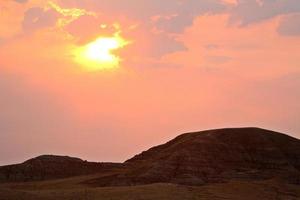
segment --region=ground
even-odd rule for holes
[[[231,181],[226,183],[210,184],[196,187],[162,183],[139,186],[115,187],[91,187],[80,183],[93,177],[91,176],[86,176],[82,177],[79,177],[52,181],[21,183],[0,184],[0,200],[56,200],[60,199],[67,200],[137,200],[199,200],[223,200],[227,199],[234,200],[295,200],[300,199],[300,186],[287,184],[275,180],[261,181]]]

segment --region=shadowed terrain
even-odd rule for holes
[[[123,163],[96,163],[84,161],[80,159],[63,156],[41,156],[27,161],[21,164],[0,167],[0,179],[2,183],[0,187],[0,199],[105,199],[300,199],[300,141],[287,135],[267,130],[256,128],[236,128],[234,129],[222,129],[182,134],[165,144],[154,147],[137,155]]]
[[[19,164],[0,167],[0,182],[17,182],[38,181],[56,179],[71,177],[75,176],[91,174],[108,171],[120,168],[123,164],[113,163],[103,163],[89,162],[76,158],[65,156],[44,155],[26,161],[23,163]]]
[[[300,142],[299,140],[283,134],[256,128],[241,128],[237,129],[222,129],[183,134],[165,144],[150,149],[126,161],[125,164],[127,171],[107,177],[103,177],[88,182],[100,186],[133,185],[156,183],[171,183],[187,185],[202,185],[208,183],[218,183],[233,179],[250,180],[264,180],[273,178],[277,178],[290,183],[300,183]]]

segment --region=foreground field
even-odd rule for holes
[[[219,200],[223,199],[240,200],[296,200],[300,199],[300,187],[295,185],[287,185],[274,180],[266,181],[253,181],[249,182],[243,181],[231,181],[227,183],[213,184],[195,187],[171,184],[155,184],[140,186],[114,187],[91,187],[81,184],[81,182],[91,177],[80,177],[78,178],[67,179],[61,180],[31,183],[13,184],[4,184],[0,185],[0,200],[85,200],[152,200],[156,199],[163,200]]]

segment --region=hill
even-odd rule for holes
[[[127,170],[119,174],[115,174],[108,177],[102,177],[98,179],[87,182],[99,186],[134,185],[157,183],[172,183],[188,185],[200,185],[208,183],[224,182],[228,180],[237,179],[253,180],[279,178],[290,183],[300,183],[300,141],[287,135],[267,130],[256,128],[235,128],[233,129],[224,129],[212,130],[183,134],[170,141],[165,144],[154,147],[126,161],[124,164]]]
[[[46,155],[42,155],[19,164],[4,166],[0,167],[0,182],[15,182],[34,181],[38,181],[56,179],[71,177],[76,176],[85,175],[107,171],[121,167],[121,164],[113,163],[102,163],[90,162],[84,161],[78,158],[63,156]]]
[[[19,164],[0,167],[0,200],[10,200],[19,199],[29,200],[80,199],[138,200],[163,199],[167,200],[182,199],[207,199],[211,200],[226,199],[241,200],[264,199],[286,199],[295,200],[300,199],[300,140],[281,133],[257,128],[234,128],[203,131],[183,134],[164,144],[152,148],[137,155],[123,163],[97,163],[84,161],[78,158],[64,156],[42,155]]]

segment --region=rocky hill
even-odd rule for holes
[[[99,163],[83,161],[82,159],[65,156],[43,155],[38,157],[28,160],[21,164],[11,165],[0,167],[0,182],[12,182],[35,181],[65,178],[75,176],[84,175],[102,172],[120,167],[120,164],[108,163]]]
[[[89,174],[97,174],[94,178],[85,179],[82,184],[93,186],[122,186],[139,185],[155,183],[172,183],[186,185],[202,185],[208,183],[219,183],[236,180],[249,180],[254,181],[275,179],[283,182],[295,184],[300,184],[300,140],[296,139],[284,134],[257,128],[233,128],[231,129],[224,129],[212,130],[183,134],[170,141],[165,144],[154,147],[137,155],[123,163],[97,163],[87,162],[77,158],[57,156],[41,156],[27,161],[21,164],[0,167],[0,179],[2,182],[19,181],[28,181],[56,179]]]
[[[170,141],[165,144],[152,148],[126,161],[125,164],[127,171],[109,176],[103,177],[87,182],[99,186],[132,185],[155,183],[172,183],[188,185],[201,185],[206,183],[219,182],[236,179],[250,180],[271,179],[280,179],[291,183],[300,184],[300,140],[291,137],[284,134],[257,128],[236,128],[234,129],[226,129],[212,130],[183,134]]]

